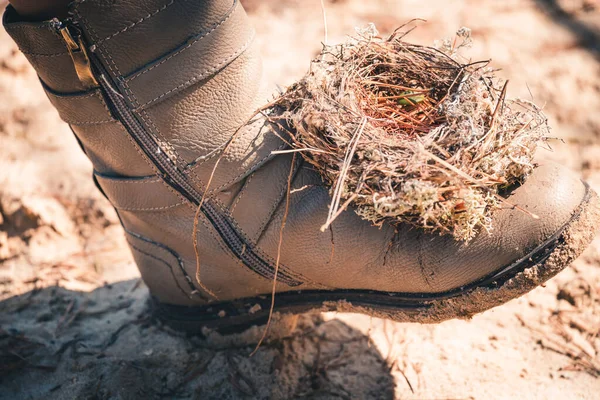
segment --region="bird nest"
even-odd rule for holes
[[[351,205],[357,214],[379,226],[384,223],[409,224],[433,231],[452,234],[456,239],[469,240],[481,229],[492,230],[492,211],[508,203],[498,193],[522,182],[534,167],[532,160],[537,145],[549,135],[547,120],[539,108],[527,101],[506,99],[506,83],[495,77],[487,62],[466,62],[457,50],[470,43],[470,31],[465,28],[458,30],[455,40],[447,40],[434,48],[404,42],[405,33],[399,31],[382,39],[372,25],[341,45],[324,47],[320,56],[312,62],[309,73],[275,101],[274,107],[294,133],[290,137],[291,151],[299,151],[331,187],[332,202],[322,229],[326,229],[344,209]]]

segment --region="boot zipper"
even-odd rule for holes
[[[78,77],[84,86],[89,89],[99,86],[97,81],[93,74],[89,58],[80,34],[73,36],[66,25],[59,27],[59,32],[66,44],[76,70]]]
[[[78,77],[86,88],[100,87],[109,108],[114,115],[122,124],[139,147],[157,168],[165,182],[197,207],[201,201],[202,195],[189,183],[188,176],[181,171],[161,148],[155,137],[145,129],[143,125],[130,109],[123,95],[100,61],[93,53],[89,54],[79,30],[76,26],[60,24],[59,32],[68,46]],[[203,213],[211,223],[231,252],[249,268],[267,279],[273,279],[275,270],[274,265],[256,252],[253,247],[238,231],[228,217],[222,214],[210,200],[205,200],[201,208]],[[280,269],[277,280],[290,286],[297,286],[303,283]]]

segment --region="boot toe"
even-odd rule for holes
[[[547,163],[536,168],[523,185],[515,189],[507,198],[504,206],[493,214],[493,230],[489,233],[482,230],[471,242],[465,243],[458,242],[450,237],[442,237],[435,235],[422,235],[418,245],[418,268],[422,277],[423,289],[427,292],[441,292],[450,291],[479,281],[513,265],[521,260],[534,257],[536,252],[543,251],[559,239],[560,233],[567,228],[576,217],[579,209],[589,196],[590,189],[572,172],[554,163]]]
[[[314,172],[302,172],[293,186],[310,188],[292,195],[281,254],[281,262],[314,281],[331,288],[370,290],[396,293],[427,294],[446,293],[475,284],[528,257],[558,237],[570,224],[589,195],[590,190],[575,174],[557,164],[547,163],[536,168],[523,185],[515,189],[507,198],[507,203],[493,214],[493,231],[480,231],[470,242],[457,241],[452,236],[426,232],[408,225],[401,226],[395,229],[387,224],[378,229],[350,210],[342,213],[327,231],[321,232],[319,228],[325,219],[330,199],[325,188],[314,184],[317,179]],[[281,208],[258,244],[274,255],[277,250],[279,229],[283,211]]]

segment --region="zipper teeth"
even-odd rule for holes
[[[163,178],[174,189],[195,205],[199,204],[202,196],[188,181],[186,176],[177,168],[163,151],[159,151],[159,147],[157,143],[132,113],[129,109],[126,102],[116,90],[115,85],[111,85],[107,80],[109,76],[99,61],[91,54],[90,59],[93,65],[102,73],[101,77],[107,87],[99,83],[103,93],[108,100],[109,106],[123,124],[128,132],[147,156],[158,168]],[[203,203],[201,210],[208,219],[232,253],[248,267],[260,275],[268,279],[273,279],[275,269],[272,264],[255,252],[252,245],[247,242],[231,224],[225,215],[221,214],[212,203],[208,200]],[[280,269],[278,273],[278,281],[292,287],[301,285],[303,283]]]
[[[172,162],[165,153],[161,151],[158,145],[140,125],[140,124],[130,112],[127,107],[125,101],[117,96],[109,90],[104,90],[116,110],[119,117],[131,135],[144,151],[149,158],[157,165],[160,171],[166,179],[170,181],[171,186],[179,186],[174,188],[195,204],[199,204],[200,194],[188,183],[186,179],[179,176],[181,173]]]
[[[230,223],[226,217],[217,211],[213,205],[206,203],[202,208],[203,212],[211,222],[229,248],[243,263],[262,276],[268,279],[274,279],[274,268],[258,254],[238,235],[237,231]],[[287,272],[280,269],[277,276],[277,280],[286,284],[292,287],[298,286],[303,283],[290,275]]]

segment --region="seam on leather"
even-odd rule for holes
[[[284,267],[285,272],[292,276],[309,283],[322,288],[332,288],[328,286],[314,281],[310,279],[290,268],[285,266],[280,263],[280,268]],[[263,233],[266,226],[271,220],[274,212],[279,206],[283,200],[282,195],[287,189],[287,185],[284,185],[284,189],[280,194],[279,201],[274,201],[274,206],[266,218],[264,224],[259,231],[258,237],[256,242],[259,240]],[[257,253],[265,258],[271,258],[263,252],[257,244],[254,248],[255,253]],[[300,169],[298,167],[294,173],[294,177]]]
[[[235,219],[231,215],[225,205],[216,198],[211,198],[211,200],[220,210],[223,214],[227,216],[232,225],[236,228],[243,238],[251,242],[250,237],[241,227]],[[284,272],[291,277],[296,280],[310,283],[316,286],[319,286],[323,288],[329,288],[329,287],[311,280],[293,270],[281,263],[279,265],[280,271]],[[271,264],[274,264],[272,257],[268,255],[260,249],[256,243],[252,247],[253,251]],[[240,261],[239,264],[245,268],[249,268],[238,258],[234,258]],[[226,249],[230,254],[232,252]],[[259,276],[263,275],[258,274]],[[269,279],[264,277],[262,278]]]
[[[201,222],[205,227],[210,235],[217,243],[220,249],[232,259],[235,263],[235,264],[244,268],[247,268],[240,258],[236,257],[230,249],[226,248],[223,242],[223,238],[216,234],[214,226],[207,221],[205,215],[201,213],[199,216]]]
[[[93,27],[89,23],[89,21],[80,13],[78,5],[86,0],[82,0],[74,5],[73,11],[82,22],[92,36],[94,41],[98,41],[98,36]],[[112,74],[116,77],[122,76],[117,65],[109,54],[103,50],[102,46],[97,45],[96,47],[98,50],[109,62],[107,66]],[[125,135],[132,144],[136,150],[156,173],[158,176],[160,173],[156,166],[152,163],[126,131],[124,127]],[[162,179],[159,179],[165,187],[179,198],[187,203],[191,209],[195,210],[196,208],[192,203],[179,193],[176,191]],[[125,95],[129,98],[128,91],[133,97],[133,101],[137,102],[125,81],[123,84],[125,91]],[[112,64],[117,71],[115,72],[110,64]]]
[[[243,170],[240,174],[229,179],[228,181],[217,187],[209,188],[207,194],[213,194],[223,190],[237,182],[245,176],[248,176],[253,173],[265,163],[269,161],[273,156],[272,151],[280,150],[286,147],[286,143],[284,141],[281,145],[271,151],[261,159],[257,161],[248,168]],[[222,153],[217,151],[210,156],[198,162],[193,162],[184,167],[184,172],[188,173],[193,176],[198,184],[204,185],[203,181],[199,179],[195,171],[203,164],[221,154]],[[258,131],[252,140],[255,140],[260,133],[260,128]],[[251,124],[262,123],[265,121],[257,120]],[[251,133],[252,129],[248,131]]]
[[[227,216],[230,222],[242,236],[245,239],[249,241],[249,235],[242,229],[234,218],[230,214],[223,204],[215,198],[210,200],[219,208],[223,214]],[[291,270],[280,262],[279,267],[279,271],[287,275],[294,280],[300,282],[298,286],[308,282],[318,286],[319,284],[314,282]],[[252,250],[263,259],[269,263],[275,265],[271,257],[262,251],[256,245],[252,245]],[[258,271],[248,267],[242,262],[241,258],[236,257],[235,259],[239,261],[239,265],[254,272],[258,275],[267,280],[272,281],[272,279],[264,276]],[[273,274],[274,270],[268,272]],[[229,253],[234,254],[229,249]]]
[[[255,241],[258,242],[266,226],[272,218],[275,211],[278,208],[282,201],[284,196],[283,196],[287,191],[287,185],[283,185],[283,187],[278,196],[278,197],[265,217],[262,223],[260,224]],[[296,176],[299,169],[295,167],[295,171],[293,172],[293,176],[292,181]]]
[[[145,110],[139,114],[142,119],[147,125],[151,125],[154,129],[155,133],[163,142],[167,143],[169,142],[162,138],[159,130]],[[184,197],[172,187],[166,183],[164,179],[159,179],[168,189],[168,190],[177,195],[181,199],[182,199],[189,204],[190,208],[196,211],[197,208],[198,207]],[[181,159],[177,151],[173,147],[172,150],[176,158],[176,162]],[[196,181],[202,185],[204,185],[201,179],[199,179],[195,173],[193,176],[196,180]],[[151,164],[156,168],[152,162],[148,161]],[[137,101],[134,96],[134,100]]]
[[[136,109],[140,108],[138,100],[126,81],[123,79],[123,75],[109,52],[104,50],[101,46],[97,45],[97,47],[101,53],[105,56],[114,67],[117,73],[109,66],[111,71],[122,83],[126,96]],[[168,141],[163,138],[158,128],[145,109],[138,113],[138,114],[146,125],[152,127],[155,135],[164,143],[168,143]],[[175,149],[171,149],[175,156],[175,162],[177,163],[181,158]],[[174,193],[176,193],[173,188],[172,188],[162,180],[165,186]],[[148,159],[149,163],[156,169],[153,163]],[[88,24],[89,28],[93,31],[93,28]],[[190,205],[194,208],[194,206],[190,201]],[[97,37],[95,30],[93,34]],[[179,193],[179,197],[184,198]]]
[[[15,29],[45,29],[51,32],[53,31],[53,27],[46,23],[43,23],[43,25],[34,25],[26,24],[22,22],[14,22],[7,26],[4,27],[7,31]]]
[[[221,154],[220,152],[215,150],[221,150],[221,148],[225,145],[221,145],[212,150],[208,153],[212,152],[213,153],[208,156],[202,156],[198,157],[193,161],[187,164],[184,168],[184,172],[191,171],[197,167],[198,166],[203,165],[203,164]],[[198,162],[197,161],[202,158],[202,160]],[[201,157],[206,157],[204,158]]]
[[[222,20],[215,24],[213,26],[210,30],[202,34],[183,48],[170,55],[166,58],[160,61],[160,62],[145,70],[137,73],[130,77],[126,79],[127,83],[135,79],[140,76],[145,74],[161,65],[176,56],[193,46],[196,43],[200,41],[208,36],[226,22],[232,16],[238,5],[238,1],[235,0],[233,5]]]
[[[249,185],[255,175],[255,173],[251,173],[248,177],[241,190],[236,197],[236,198],[230,209],[230,212],[233,213],[235,209],[246,192]]]
[[[174,0],[172,0],[157,10],[150,13],[144,17],[122,29],[96,42],[100,44],[111,39],[128,30],[134,27],[140,23],[154,16],[163,11],[174,3]]]
[[[314,281],[310,279],[290,268],[284,265],[280,261],[279,267],[280,271],[284,271],[288,275],[294,279],[299,281],[303,281],[303,283],[309,283],[317,287],[324,288],[333,288]],[[270,259],[272,258],[265,253],[257,246],[253,247],[254,252],[260,256],[265,259]]]
[[[146,124],[151,126],[156,134],[164,143],[170,143],[162,137],[158,128],[146,110],[142,110],[139,114],[142,119]],[[175,163],[179,164],[182,159],[178,153],[174,148],[170,148],[175,155]],[[192,177],[199,185],[204,186],[203,182],[195,173],[191,173]],[[170,190],[174,191],[174,189],[168,185],[163,181],[163,182]],[[137,104],[137,100],[130,90],[131,95]],[[195,211],[197,207],[190,202],[190,204]],[[128,85],[125,82],[124,85]]]
[[[152,128],[153,132],[157,137],[161,139],[161,143],[162,142],[166,144],[169,144],[169,142],[163,138],[158,128],[151,117],[149,115],[146,110],[142,110],[142,111],[138,113],[139,115],[147,126]],[[169,149],[175,154],[175,163],[181,158],[174,148]],[[129,91],[131,95],[130,98],[132,98],[135,104],[139,104],[137,99],[130,89]],[[124,87],[128,84],[124,83]]]
[[[253,173],[265,163],[273,157],[272,151],[282,150],[286,146],[285,142],[278,147],[271,151],[261,159],[252,164],[250,168],[245,169],[239,174],[231,178],[223,184],[214,188],[209,188],[207,194],[213,194],[223,190],[235,183],[244,177]],[[204,185],[203,181],[198,179],[197,174],[195,174],[195,170],[205,163],[220,154],[218,151],[199,162],[195,163],[193,162],[189,164],[184,168],[184,172],[190,171],[190,174],[197,179],[198,183]],[[260,133],[260,128],[258,131],[252,140],[255,140]],[[251,124],[262,123],[265,121],[257,120]],[[252,133],[252,129],[248,131]]]
[[[99,91],[94,91],[89,97],[97,96],[100,101],[103,107],[107,113],[110,118],[108,119],[96,121],[92,121],[76,123],[71,123],[74,125],[92,125],[106,123],[111,122],[115,122],[117,121],[113,118],[111,113],[106,103],[100,94]],[[69,122],[65,120],[65,122],[69,123]],[[85,98],[87,97],[83,97],[81,98]]]
[[[237,50],[224,60],[218,64],[204,71],[196,77],[192,78],[187,81],[164,93],[145,103],[138,107],[135,111],[148,106],[168,95],[190,85],[191,84],[203,79],[217,71],[221,69],[225,66],[230,64],[234,60],[246,51],[249,46],[255,38],[255,34],[254,30],[249,40],[245,43]]]
[[[49,54],[36,53],[24,51],[21,50],[22,53],[27,56],[40,57],[52,57],[67,56],[70,54],[66,52]]]
[[[69,120],[63,118],[63,121],[69,124],[74,125],[90,125],[106,123],[111,122],[117,122],[117,120],[113,118],[111,113],[105,101],[97,88],[90,93],[80,94],[58,93],[54,91],[50,88],[40,79],[40,81],[45,92],[49,97],[58,99],[81,100],[93,97],[97,97],[102,105],[106,112],[109,117],[108,119],[93,121],[84,121],[78,122],[78,121],[69,119]]]
[[[71,125],[81,126],[82,125],[97,125],[107,123],[115,122],[115,120],[111,119],[95,121],[88,121],[82,122],[63,119],[64,122]]]
[[[142,119],[147,125],[151,125],[158,137],[165,142],[168,143],[161,135],[159,130],[145,110],[138,111],[147,104],[151,103],[152,101],[141,106],[133,92],[131,90],[126,80],[120,79],[123,85],[127,98],[133,103],[136,108],[131,111],[137,111]],[[122,78],[122,74],[111,55],[102,48],[98,43],[98,36],[94,29],[89,23],[86,18],[81,15],[78,8],[78,3],[75,7],[74,11],[80,19],[84,22],[90,33],[94,36],[94,40],[97,44],[96,48],[100,51],[109,62],[108,67],[114,76]],[[248,46],[254,39],[254,33],[241,49],[238,54],[234,53],[231,61],[244,52]],[[191,174],[200,185],[204,186],[203,181],[194,173]],[[188,83],[184,83],[177,88],[173,89],[158,97],[156,99],[166,96],[167,94],[176,90],[180,87]],[[163,181],[166,187],[179,197],[185,199],[181,195],[177,193],[168,185]],[[230,16],[238,5],[239,1],[235,0],[230,12]],[[176,157],[176,161],[182,159],[174,148],[172,149]],[[155,166],[144,156],[144,158],[152,167],[158,173]],[[138,148],[137,144],[133,143],[140,154],[143,153]],[[194,205],[190,203],[191,208],[195,209]],[[129,141],[134,141],[128,135]],[[113,69],[110,64],[114,65],[114,71]],[[226,61],[226,64],[231,63]],[[187,82],[193,81],[193,79]]]
[[[216,66],[208,69],[204,73],[212,73],[229,64],[243,53],[249,46],[255,38],[255,32],[254,30],[249,40],[223,62]],[[203,218],[202,223],[207,228],[210,234],[216,241],[221,249],[239,265],[245,267],[241,259],[235,256],[229,249],[225,249],[221,237],[216,237],[213,226],[208,226],[206,221]],[[199,76],[190,80],[144,104],[133,111],[138,111],[140,116],[147,125],[148,123],[142,114],[143,112],[148,117],[145,110],[139,113],[138,109],[150,104],[185,86],[199,80]],[[96,47],[104,56],[109,62],[108,67],[114,76],[122,78],[122,74],[111,55],[103,50],[101,46],[97,45]],[[73,10],[86,26],[91,34],[95,37],[94,40],[98,44],[98,36],[94,29],[89,23],[86,18],[82,16],[77,6],[79,2]],[[127,96],[132,103],[139,106],[139,103],[125,80],[120,79]],[[161,180],[166,187],[191,206],[192,209],[196,209],[193,204],[184,198],[162,180]],[[290,271],[284,266],[280,264],[280,268],[293,277],[304,277],[294,272]],[[272,156],[271,152],[253,167],[255,169],[263,161]],[[265,258],[270,258],[256,247],[253,250]],[[144,155],[145,160],[150,164],[152,168],[156,171],[156,166]],[[246,171],[230,182],[232,182],[252,171]],[[310,281],[312,280],[304,279],[305,282],[309,282],[317,286],[326,286]],[[136,144],[134,144],[139,153],[143,154]],[[240,233],[248,237],[244,232],[240,229]],[[201,182],[194,173],[192,175],[200,182]],[[176,157],[180,158],[176,151],[174,150]],[[114,71],[110,64],[114,65]],[[202,214],[200,217],[207,218]],[[157,131],[158,137],[161,134]],[[132,142],[134,141],[127,135]]]
[[[113,121],[114,119],[110,110],[109,109],[107,104],[106,103],[99,90],[98,90],[93,93],[100,99],[101,103],[109,116],[110,116]]]
[[[80,100],[93,97],[97,95],[97,92],[95,91],[91,93],[81,94],[59,94],[52,91],[48,88],[44,87],[45,91],[52,96],[57,98],[61,98],[76,99]]]
[[[177,260],[177,264],[182,274],[190,289],[190,299],[195,294],[199,297],[203,298],[203,300],[207,300],[207,297],[202,294],[197,287],[193,282],[185,268],[185,264],[183,259],[177,253],[167,246],[163,244],[143,236],[137,233],[130,231],[122,224],[121,224],[126,233],[130,236],[134,237],[155,247],[159,249],[168,253]],[[127,241],[130,243],[127,236],[126,237]]]
[[[135,208],[137,207],[119,207],[115,206],[115,208],[119,210],[130,211],[156,211],[169,209],[177,207],[184,204],[186,202],[181,202],[170,205],[159,207]]]
[[[196,169],[210,160],[216,157],[222,153],[220,150],[226,146],[227,141],[224,143],[216,147],[208,153],[209,156],[203,155],[205,156],[200,156],[195,159],[184,167],[184,171],[191,171]],[[242,129],[244,127],[249,127],[249,133],[254,129],[253,125],[264,121],[257,120],[249,124],[248,125],[249,120],[238,129]],[[255,135],[255,139],[260,132],[260,131]],[[216,135],[220,134],[220,132],[217,132]]]
[[[39,23],[35,23],[19,21],[20,22],[13,22],[8,24],[3,27],[10,35],[10,30],[17,29],[27,30],[28,29],[37,29],[46,30],[50,32],[53,36],[63,41],[63,39],[60,34],[56,31],[53,21],[46,21]],[[20,46],[17,47],[22,51]],[[81,0],[82,2],[86,0]]]
[[[103,179],[115,184],[127,184],[156,183],[160,182],[162,180],[159,178],[154,178],[146,180],[147,179],[136,179],[126,180],[116,179],[104,177],[100,175],[96,175]]]
[[[127,239],[127,241],[130,247],[141,254],[151,258],[164,264],[168,268],[171,273],[173,280],[180,291],[188,298],[193,298],[190,293],[186,292],[181,286],[178,279],[176,277],[172,267],[169,263],[162,259],[144,251],[134,245],[131,241]]]
[[[235,176],[225,183],[220,186],[213,189],[208,192],[212,193],[216,191],[220,191],[226,188],[237,181],[250,173],[252,173],[262,166],[266,162],[275,156],[272,153],[272,151],[277,151],[282,149],[286,147],[286,143],[282,143],[280,146],[275,149],[270,151],[268,154],[258,161],[250,168]]]

